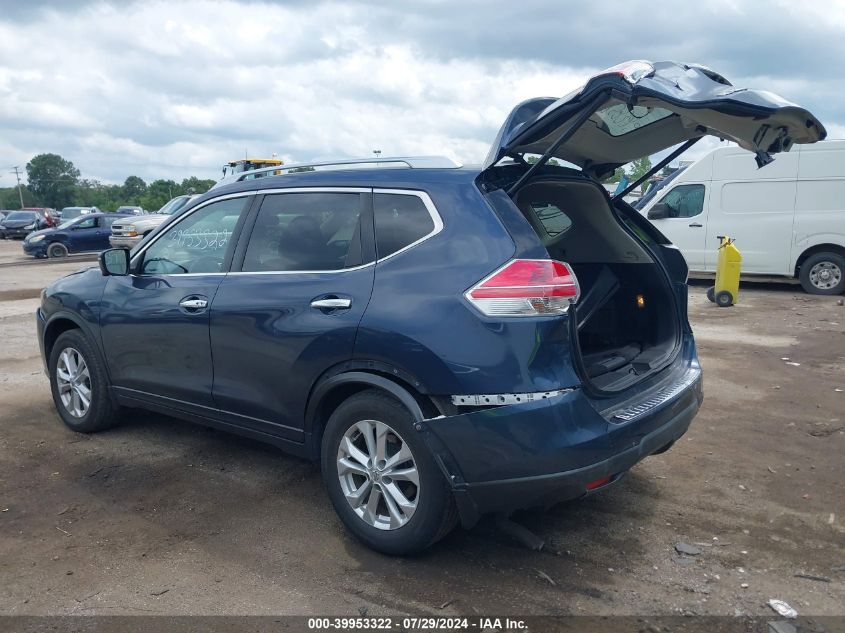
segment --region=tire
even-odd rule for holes
[[[799,275],[800,282],[806,293],[820,295],[837,295],[845,292],[845,257],[835,253],[827,252],[822,252],[810,256],[802,263]]]
[[[706,293],[707,299],[711,302],[715,302],[715,286],[712,286],[707,289]]]
[[[343,523],[357,538],[374,550],[390,555],[405,555],[419,552],[445,536],[456,525],[457,513],[452,494],[444,477],[417,430],[412,414],[396,400],[379,390],[367,390],[354,395],[342,403],[329,418],[322,440],[321,463],[323,476],[331,502]],[[347,496],[354,498],[357,492],[361,500],[355,510]],[[400,462],[395,460],[402,451],[407,451],[408,458]],[[386,437],[383,448],[379,450],[378,436]],[[363,431],[367,431],[371,439],[369,451]],[[376,455],[375,463],[367,459],[374,451]],[[388,468],[379,466],[385,456]],[[417,484],[412,481],[415,467]],[[391,514],[389,501],[395,508]],[[390,469],[391,458],[396,462]]]
[[[52,396],[57,410],[63,422],[71,429],[78,432],[89,433],[104,430],[111,427],[116,423],[117,411],[111,400],[108,390],[109,384],[104,365],[91,342],[80,330],[74,329],[62,333],[53,345],[48,364]],[[84,406],[86,388],[88,396],[88,406]],[[73,380],[75,364],[77,371],[77,378]],[[69,375],[71,379],[63,378]]]
[[[58,242],[54,242],[47,247],[47,257],[52,259],[53,258],[62,258],[67,257],[68,253],[67,247],[62,244]]]
[[[734,303],[734,298],[732,294],[728,291],[721,291],[715,295],[715,303],[720,307],[731,307]]]

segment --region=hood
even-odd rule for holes
[[[794,143],[810,143],[825,139],[825,128],[809,111],[770,92],[736,87],[721,75],[701,65],[664,62],[633,61],[617,65],[590,78],[583,87],[562,98],[545,97],[527,100],[515,107],[502,125],[483,165],[486,170],[507,156],[520,161],[525,154],[546,155],[572,163],[591,175],[601,176],[626,163],[701,136],[710,135],[734,142],[757,155],[758,165],[766,164],[774,153],[789,150]],[[585,115],[589,117],[570,135],[572,125]],[[559,140],[569,134],[565,142]]]

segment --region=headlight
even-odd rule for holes
[[[138,234],[135,225],[128,225],[125,229],[125,235],[128,237],[136,237]]]
[[[32,237],[27,240],[28,242],[33,243],[41,241],[45,239],[45,235],[37,235]]]
[[[33,230],[37,228],[37,227],[36,223],[32,223],[32,224],[25,226],[24,229],[29,230]]]

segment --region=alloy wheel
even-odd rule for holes
[[[821,290],[828,290],[837,286],[842,281],[842,271],[836,263],[829,261],[821,261],[816,264],[810,269],[809,276],[810,283],[815,287]]]
[[[91,378],[87,364],[81,353],[76,349],[69,347],[60,352],[56,368],[56,377],[59,395],[62,403],[65,408],[73,417],[80,418],[84,417],[90,407],[92,394]]]
[[[418,469],[410,447],[395,430],[383,422],[372,420],[363,420],[352,425],[341,438],[337,456],[337,470],[342,492],[356,515],[371,526],[383,530],[394,530],[402,527],[408,523],[416,510],[420,490]]]

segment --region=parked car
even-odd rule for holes
[[[141,218],[131,218],[115,223],[112,228],[112,234],[109,239],[111,246],[118,248],[124,248],[131,249],[172,215],[180,213],[192,199],[199,197],[195,195],[182,195],[172,199],[153,214],[146,215]]]
[[[96,213],[100,212],[96,206],[89,207],[66,207],[62,209],[60,216],[61,223],[62,222],[73,219],[85,214]]]
[[[845,141],[826,141],[815,145],[799,146],[772,163],[759,168],[750,154],[739,147],[718,148],[691,165],[641,211],[680,248],[691,270],[698,272],[715,272],[720,235],[727,235],[735,239],[743,257],[742,274],[797,277],[808,294],[837,295],[845,292]]]
[[[138,206],[123,205],[117,208],[116,213],[120,214],[131,215],[144,215],[147,213],[142,207]]]
[[[0,235],[3,239],[24,238],[29,234],[34,231],[51,226],[52,221],[47,213],[47,209],[37,208],[25,208],[17,211],[11,211],[0,223]]]
[[[31,256],[57,258],[66,256],[70,253],[101,251],[109,248],[109,239],[112,223],[128,216],[109,213],[89,213],[67,221],[57,227],[40,230],[29,234],[24,241],[23,246],[24,253]]]
[[[132,251],[112,249],[100,254],[100,266],[58,280],[45,290],[37,315],[38,333],[56,407],[67,427],[85,433],[107,428],[119,420],[119,406],[147,408],[257,438],[301,456],[319,460],[331,503],[348,529],[370,547],[393,554],[418,551],[445,535],[458,519],[468,527],[486,512],[506,512],[589,495],[616,483],[641,459],[668,450],[685,432],[702,402],[701,372],[686,311],[686,265],[679,251],[625,201],[612,201],[598,179],[620,165],[706,133],[736,139],[766,161],[776,152],[824,138],[825,130],[812,114],[765,91],[727,89],[728,82],[708,68],[665,62],[633,62],[605,71],[562,100],[542,98],[521,103],[506,119],[482,168],[461,168],[447,159],[364,158],[361,165],[404,163],[406,168],[357,169],[351,164],[247,180],[209,191]],[[544,164],[550,156],[570,162],[579,169]],[[536,164],[518,159],[527,154],[544,155]]]

